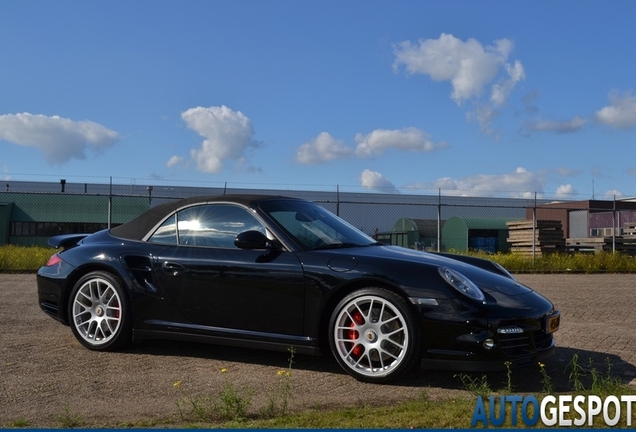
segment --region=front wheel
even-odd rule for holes
[[[361,381],[379,383],[392,381],[413,367],[419,355],[419,329],[405,300],[393,292],[379,288],[368,288],[353,292],[344,298],[333,311],[329,327],[329,337],[331,350],[338,363],[351,375]]]
[[[89,349],[102,351],[113,350],[127,345],[131,339],[131,319],[126,296],[122,288],[123,284],[120,279],[109,273],[100,271],[96,271],[86,275],[77,282],[71,293],[69,307],[69,320],[72,331],[80,343]]]

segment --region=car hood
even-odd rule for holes
[[[454,259],[450,257],[396,246],[369,246],[360,248],[331,250],[335,260],[345,262],[345,260],[358,260],[361,264],[366,261],[381,261],[383,267],[390,268],[394,264],[433,267],[447,267],[463,274],[484,291],[491,294],[497,293],[509,296],[523,295],[533,291],[532,289],[507,276],[496,272],[488,260],[474,260],[484,264],[484,268]],[[487,270],[490,265],[492,270]]]

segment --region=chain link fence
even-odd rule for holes
[[[123,184],[72,183],[62,180],[58,183],[46,182],[7,182],[4,191],[0,192],[0,245],[46,245],[47,239],[53,235],[71,233],[88,233],[122,224],[159,204],[191,196],[255,193],[293,196],[317,202],[366,233],[385,243],[424,250],[461,252],[475,250],[491,253],[506,252],[537,255],[554,252],[571,252],[622,251],[632,254],[636,253],[636,202],[628,200],[586,200],[553,202],[543,199],[529,198],[475,197],[447,195],[441,190],[436,194],[388,194],[332,191],[228,188],[227,184],[218,184],[211,187]]]

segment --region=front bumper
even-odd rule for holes
[[[474,314],[475,310],[457,314],[431,312],[423,314],[421,330],[422,338],[422,369],[445,370],[472,372],[482,372],[503,370],[509,367],[525,366],[535,364],[553,356],[555,347],[554,332],[559,329],[560,313],[551,308],[544,312],[536,311],[530,316],[519,318],[506,317],[502,318],[484,317],[479,314]]]
[[[508,359],[497,358],[489,360],[483,359],[477,359],[474,353],[437,353],[446,358],[443,359],[437,358],[422,358],[421,363],[421,369],[448,371],[467,372],[492,372],[505,370],[507,367],[507,361],[510,367],[521,367],[535,365],[553,356],[555,347],[554,342],[549,348],[525,356]]]

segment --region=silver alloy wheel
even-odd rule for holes
[[[410,341],[410,336],[406,320],[402,313],[389,301],[379,296],[365,295],[353,299],[346,303],[337,315],[333,329],[333,335],[337,354],[344,363],[355,372],[366,377],[380,377],[388,375],[400,366],[405,360]]]
[[[73,300],[72,314],[72,320],[78,334],[91,346],[100,346],[108,343],[116,336],[121,324],[122,314],[122,302],[116,289],[109,281],[103,278],[97,277],[86,280],[78,290]]]

